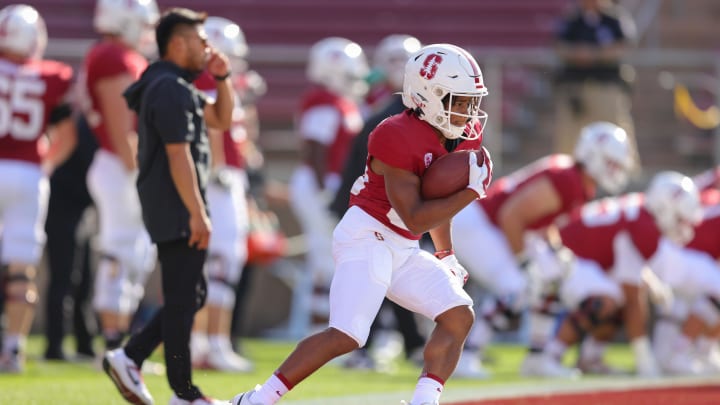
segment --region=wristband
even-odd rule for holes
[[[214,80],[217,81],[223,81],[230,77],[231,72],[230,74],[229,70],[225,75],[219,76],[213,75]]]
[[[448,256],[456,254],[455,253],[453,249],[448,249],[444,250],[436,251],[434,254],[435,257],[439,259],[442,259]]]

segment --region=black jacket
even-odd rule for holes
[[[143,73],[140,79],[131,85],[124,93],[128,106],[138,114],[138,163],[139,171],[137,187],[142,208],[144,223],[154,243],[176,240],[189,237],[189,214],[176,189],[170,172],[165,144],[176,143],[189,143],[191,152],[196,168],[196,175],[202,197],[205,200],[205,191],[209,176],[210,151],[203,111],[206,101],[205,95],[193,86],[194,74],[185,70],[170,62],[159,61],[150,65]]]

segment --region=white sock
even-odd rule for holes
[[[2,350],[3,354],[11,354],[17,351],[22,351],[24,344],[25,340],[24,336],[17,334],[7,334],[3,339],[3,348]]]
[[[201,332],[192,332],[191,335],[190,344],[191,358],[193,363],[198,363],[204,359],[209,349],[208,342],[208,338],[206,334]]]
[[[431,376],[422,376],[418,381],[412,398],[410,403],[413,405],[418,404],[434,404],[438,403],[444,385],[439,378],[435,378]]]
[[[698,354],[706,356],[709,356],[712,352],[717,346],[717,340],[711,339],[706,336],[699,336],[695,343],[695,348]]]
[[[215,349],[223,349],[232,348],[231,343],[229,337],[222,335],[217,334],[213,335],[209,335],[208,338],[209,347]]]
[[[552,339],[546,346],[544,352],[545,353],[555,359],[559,361],[561,360],[564,354],[567,349],[567,345],[564,343],[556,339]]]
[[[530,312],[529,325],[530,348],[538,350],[543,349],[551,336],[555,327],[556,320],[555,316],[533,311]]]
[[[591,360],[602,359],[607,347],[607,343],[596,340],[593,336],[588,336],[583,342],[581,346],[581,358],[587,360]]]
[[[266,405],[274,405],[282,396],[286,394],[289,390],[279,377],[275,373],[261,386],[262,387],[251,396],[252,402],[257,402]]]

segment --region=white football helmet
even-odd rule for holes
[[[670,239],[680,244],[684,244],[690,241],[694,235],[694,228],[702,218],[702,208],[699,193],[692,179],[677,172],[667,171],[656,174],[645,192],[645,207],[652,213],[661,232]]]
[[[22,55],[29,59],[40,58],[43,56],[47,43],[47,32],[45,23],[42,17],[35,8],[28,5],[20,4],[16,4],[7,6],[0,10],[0,50],[4,50],[10,52]]]
[[[356,99],[362,97],[367,91],[368,86],[365,80],[369,72],[368,64],[364,53],[360,45],[345,38],[331,37],[319,41],[311,47],[307,69],[307,76],[310,81],[326,87],[332,92]]]
[[[583,165],[587,173],[608,193],[615,194],[620,192],[626,187],[629,180],[629,175],[634,165],[632,150],[625,130],[614,124],[607,122],[595,122],[586,126],[582,129],[574,151],[574,158]]]
[[[248,46],[243,32],[237,24],[225,18],[212,16],[207,18],[204,24],[204,28],[207,35],[209,44],[223,53],[230,59],[231,65],[231,70],[235,73],[240,73],[247,70],[247,62],[245,61],[248,51]]]
[[[487,119],[487,113],[479,108],[482,97],[487,95],[488,91],[484,84],[481,70],[472,55],[463,49],[451,44],[432,44],[424,47],[410,57],[406,65],[403,89],[403,102],[406,107],[419,111],[419,117],[442,132],[447,139],[478,139]],[[451,124],[450,111],[454,97],[465,96],[474,98],[473,105],[466,114],[454,114],[465,116],[469,125],[460,127]],[[471,121],[477,121],[481,125],[476,125]]]
[[[94,19],[94,28],[98,33],[118,35],[129,46],[146,54],[150,51],[149,39],[154,45],[153,28],[159,18],[158,6],[155,0],[97,0]]]
[[[381,72],[386,78],[393,89],[402,89],[406,63],[410,56],[422,48],[419,40],[413,36],[400,34],[393,34],[382,39],[377,46],[373,55],[374,68]]]

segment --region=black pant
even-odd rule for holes
[[[206,281],[203,275],[203,269],[207,251],[189,247],[187,238],[173,241],[157,243],[158,257],[161,266],[162,280],[163,305],[155,314],[144,328],[131,337],[125,348],[126,354],[139,366],[146,360],[160,343],[164,343],[164,354],[168,380],[171,388],[179,398],[191,401],[202,396],[200,390],[192,384],[189,342],[195,312],[204,305],[207,291]]]
[[[89,325],[95,322],[89,300],[91,288],[90,248],[88,239],[78,243],[75,237],[78,225],[86,209],[91,205],[92,201],[87,189],[85,177],[97,147],[92,134],[83,119],[77,121],[78,131],[78,144],[69,159],[54,172],[50,179],[50,193],[47,218],[45,226],[47,237],[46,247],[48,258],[48,284],[45,302],[46,317],[45,332],[47,343],[45,358],[62,358],[62,342],[65,335],[65,299],[71,296],[73,305],[73,331],[75,335],[78,353],[93,355],[92,346],[92,334]]]

